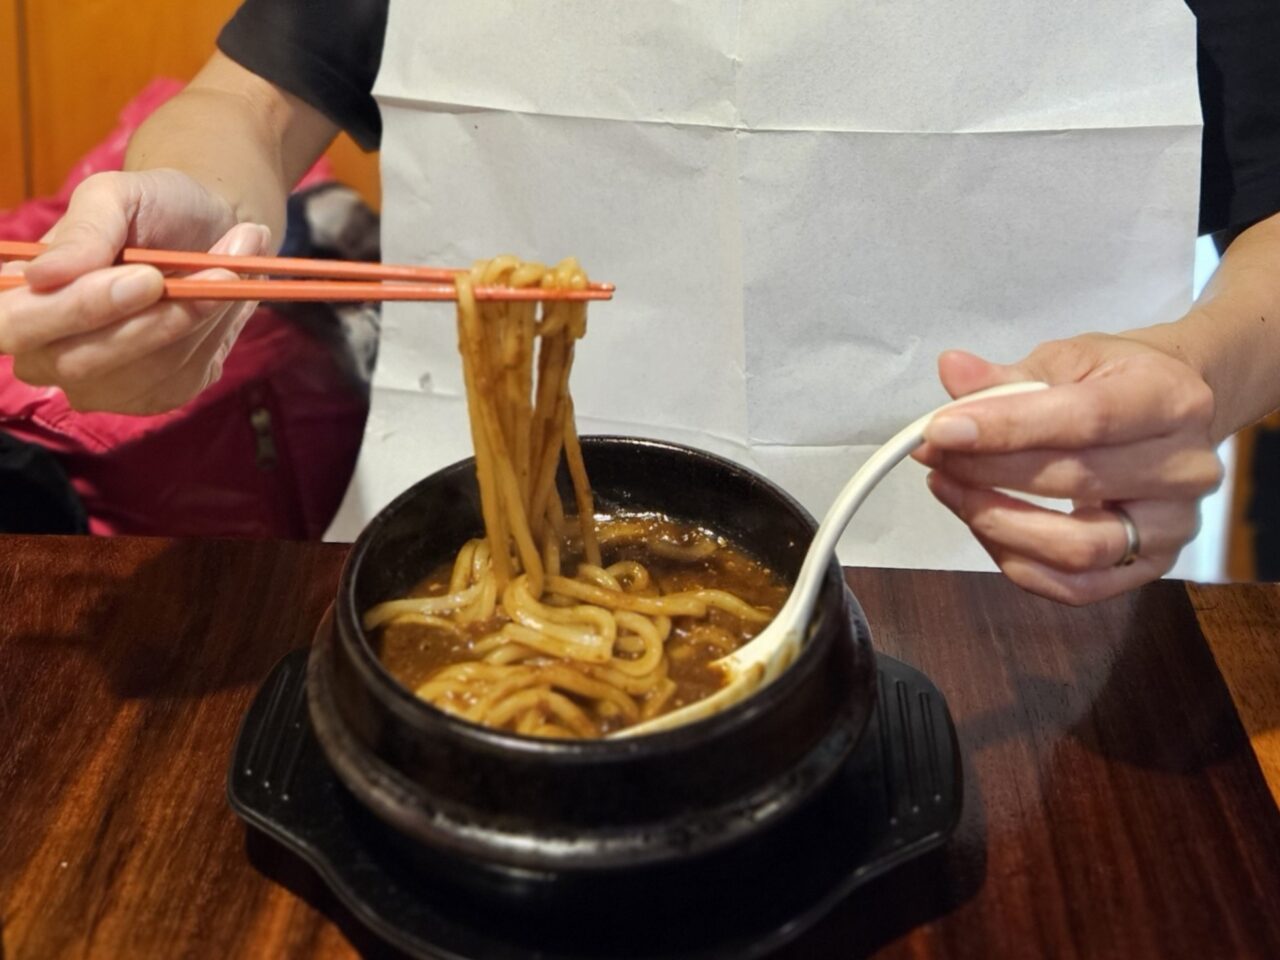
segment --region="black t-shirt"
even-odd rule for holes
[[[1199,80],[1204,126],[1199,232],[1232,235],[1252,223],[1280,211],[1280,0],[1185,0],[1197,16]],[[378,146],[382,123],[371,90],[381,57],[389,0],[246,0],[219,36],[219,47],[227,56],[324,112],[368,150]]]
[[[1200,233],[1234,234],[1253,223],[1280,211],[1280,4],[1275,0],[1186,0],[1197,18],[1199,88],[1204,122],[1200,209]]]
[[[366,150],[376,149],[382,134],[381,118],[371,92],[381,60],[389,0],[246,0],[222,30],[217,41],[222,52],[249,70],[317,108],[345,130]]]

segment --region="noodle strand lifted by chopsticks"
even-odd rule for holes
[[[470,659],[436,668],[416,689],[420,697],[467,720],[531,736],[590,737],[654,716],[666,709],[677,687],[668,674],[672,618],[705,618],[713,608],[758,626],[773,616],[720,589],[692,589],[662,595],[649,571],[635,559],[603,565],[601,544],[637,539],[643,531],[622,521],[598,532],[593,497],[576,429],[569,383],[575,344],[586,332],[586,303],[559,300],[476,302],[475,285],[583,290],[588,280],[576,261],[568,259],[551,268],[506,256],[479,263],[456,279],[458,332],[485,534],[461,547],[440,595],[387,601],[365,612],[366,630],[409,622],[456,641],[465,636]],[[702,561],[718,549],[717,541],[704,537],[693,545],[653,541],[654,554],[686,562]],[[562,457],[571,483],[576,517],[566,519],[555,483]],[[571,577],[560,565],[568,547],[582,559]]]

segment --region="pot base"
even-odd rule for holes
[[[440,880],[409,871],[333,773],[310,728],[305,691],[307,650],[286,655],[263,684],[243,721],[227,778],[230,807],[243,819],[306,861],[362,923],[404,952],[423,958],[487,957],[497,960],[527,956],[534,951],[548,960],[621,957],[706,958],[759,956],[800,935],[859,885],[944,843],[958,820],[962,798],[960,761],[951,717],[941,694],[920,671],[884,655],[877,658],[879,694],[875,711],[858,747],[831,783],[771,835],[759,855],[759,869],[716,877],[695,861],[633,905],[631,911],[593,924],[571,896],[556,902],[553,884],[542,883],[535,921],[511,916],[510,904],[490,901]]]

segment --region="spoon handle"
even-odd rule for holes
[[[790,594],[777,619],[805,625],[810,618],[824,573],[829,564],[836,545],[853,515],[878,483],[899,463],[924,443],[925,429],[935,416],[974,401],[1047,389],[1048,385],[1037,380],[1000,385],[975,392],[941,406],[908,425],[874,452],[855,473],[837,497],[820,524]]]

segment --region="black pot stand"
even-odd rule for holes
[[[796,814],[741,850],[649,874],[639,872],[622,878],[616,910],[584,910],[567,885],[550,875],[514,876],[507,896],[499,901],[457,889],[404,860],[398,846],[338,782],[311,731],[305,689],[307,650],[287,654],[261,687],[242,724],[228,777],[228,801],[239,816],[310,864],[359,921],[404,952],[423,958],[519,958],[535,953],[546,960],[625,957],[695,958],[760,956],[799,935],[856,888],[875,877],[944,843],[958,820],[962,796],[960,763],[953,724],[942,695],[920,671],[886,656],[878,656],[878,704],[858,747],[833,781]]]

